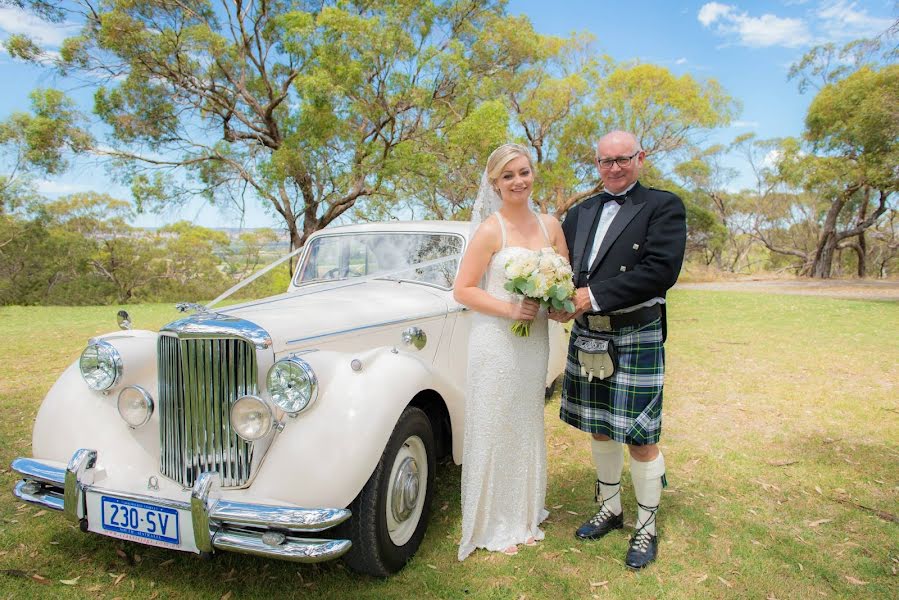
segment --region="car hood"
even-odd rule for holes
[[[365,282],[340,284],[336,287],[316,286],[281,295],[218,310],[214,315],[201,313],[169,325],[166,330],[190,330],[191,321],[197,323],[214,321],[227,327],[227,322],[243,323],[240,328],[251,332],[253,324],[267,333],[276,352],[285,347],[289,342],[292,346],[314,338],[351,332],[363,328],[436,315],[447,311],[446,293],[431,287],[407,282],[370,280]]]

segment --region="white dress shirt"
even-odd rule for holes
[[[609,201],[604,203],[589,256],[588,265],[592,266],[600,248],[603,240],[612,222],[619,211],[621,206],[617,202]],[[633,311],[648,306],[665,303],[664,298],[656,297],[645,302],[618,310],[612,312],[609,314],[619,314]],[[591,302],[592,307],[595,312],[601,312],[601,308],[588,285],[588,292]],[[604,190],[607,193],[614,196],[624,196],[637,184],[635,182],[622,192],[617,194]]]

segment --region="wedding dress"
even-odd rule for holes
[[[457,559],[463,560],[478,547],[497,552],[524,542],[543,539],[544,535],[538,526],[549,514],[544,508],[547,482],[544,424],[544,394],[548,355],[548,329],[546,313],[542,308],[532,323],[529,337],[519,337],[510,331],[512,320],[473,312],[470,332],[462,476],[462,534]],[[485,290],[496,298],[517,302],[503,287],[505,281],[504,266],[513,256],[534,251],[523,247],[506,245],[505,225],[497,212],[502,234],[502,247],[491,259],[486,272]],[[537,219],[549,246],[549,239],[543,221]]]

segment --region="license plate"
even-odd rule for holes
[[[180,540],[179,532],[178,511],[174,509],[131,500],[127,500],[108,496],[101,496],[101,526],[103,530],[170,544],[178,545]]]

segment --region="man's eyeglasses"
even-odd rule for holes
[[[613,164],[617,164],[621,168],[626,168],[639,153],[640,149],[633,154],[629,156],[620,157],[614,158],[596,159],[600,168],[605,169],[611,168]]]

